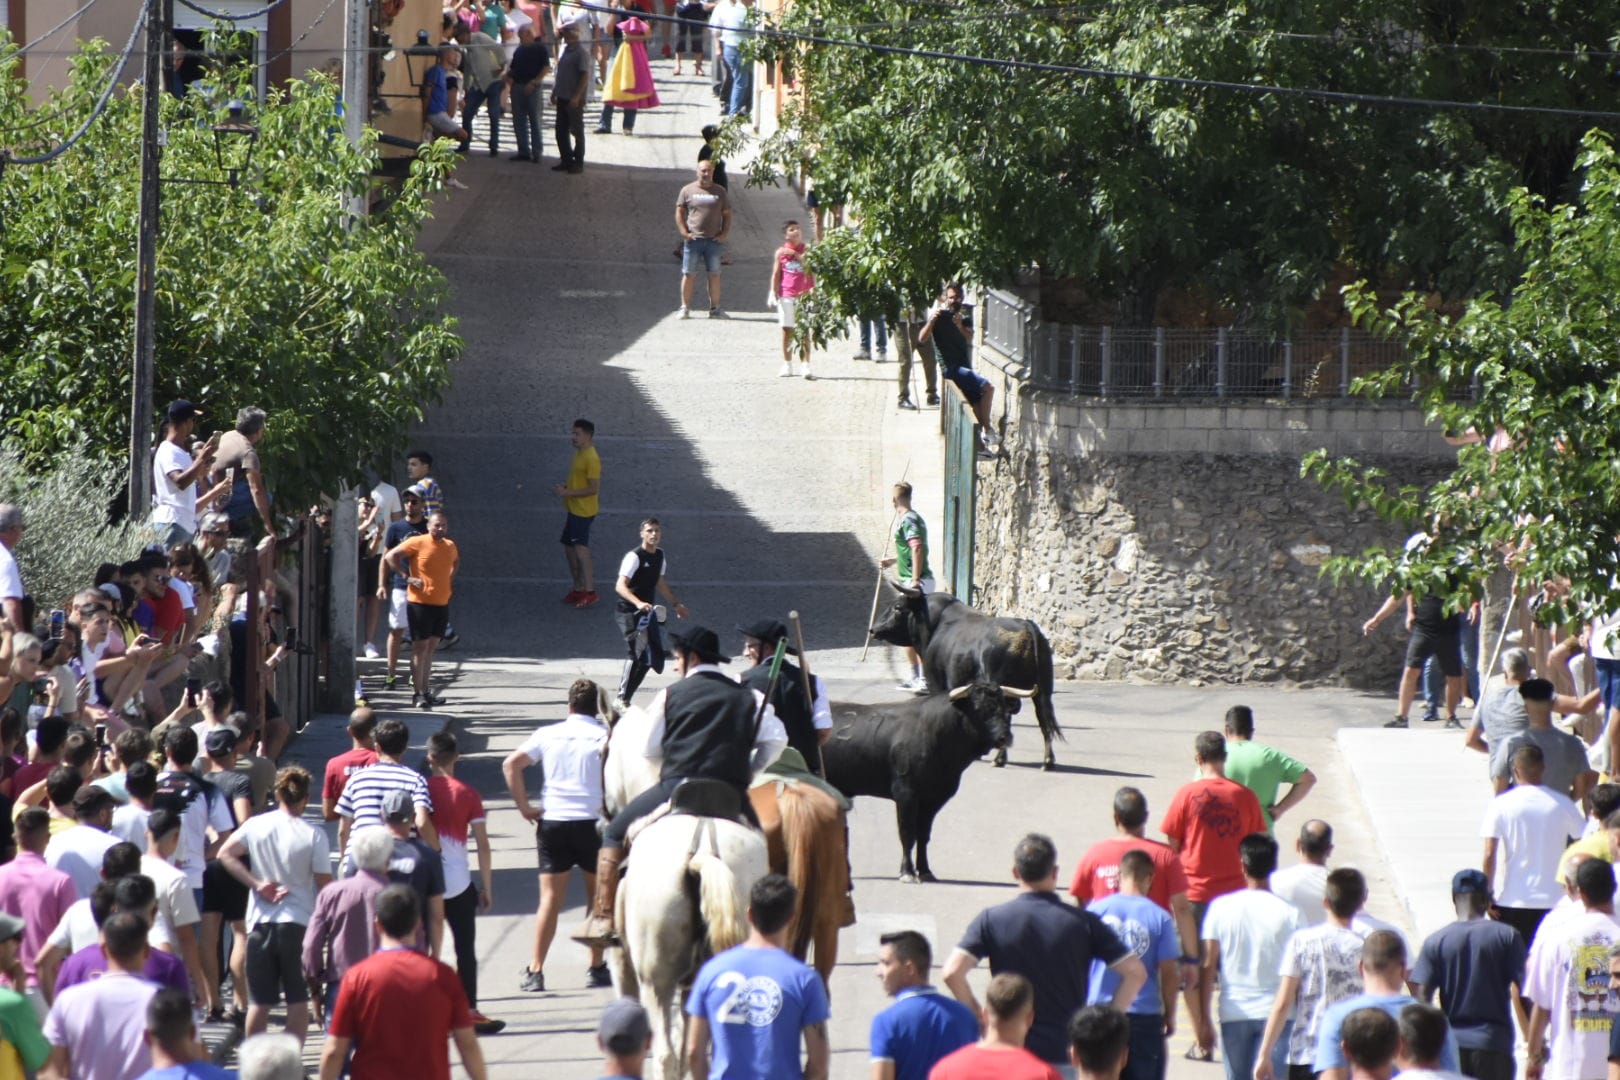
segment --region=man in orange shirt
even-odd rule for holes
[[[427,709],[439,703],[432,693],[430,678],[432,658],[448,626],[448,607],[451,599],[453,578],[459,566],[459,550],[449,538],[447,516],[441,511],[430,516],[427,533],[410,537],[384,554],[385,563],[395,572],[406,576],[407,594],[407,619],[412,638],[413,704]]]

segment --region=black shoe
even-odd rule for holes
[[[453,648],[460,642],[460,633],[451,628],[441,639],[437,648],[447,650]]]
[[[593,130],[593,134],[600,135],[605,135],[613,133],[611,128],[603,127],[599,127]]]
[[[559,162],[558,164],[551,167],[552,171],[564,172],[569,171],[572,167],[571,163],[567,162]]]
[[[576,163],[569,165],[566,171],[570,174],[579,174],[583,172],[583,167],[582,163]]]
[[[543,973],[538,971],[533,971],[527,967],[523,968],[520,990],[524,992],[535,993],[546,991]]]
[[[487,154],[491,157],[498,157],[500,152],[497,147],[490,147]]]
[[[1451,714],[1446,717],[1444,726],[1448,729],[1462,730],[1464,726],[1455,714]]]
[[[413,691],[411,698],[410,707],[417,708],[422,701],[422,696]],[[426,707],[424,704],[422,707]]]
[[[1404,716],[1396,716],[1395,718],[1382,725],[1386,728],[1395,729],[1405,729],[1409,727],[1408,719]]]
[[[534,161],[533,156],[522,152],[509,155],[508,160],[516,162],[521,161]]]
[[[587,987],[592,988],[603,988],[612,986],[611,976],[606,962],[587,968]]]
[[[915,411],[918,407],[907,397],[901,397],[898,402],[898,408]]]
[[[498,1033],[503,1030],[508,1024],[503,1020],[489,1018],[474,1008],[472,1012],[475,1032],[480,1035],[490,1035]]]
[[[929,406],[938,406],[940,403],[940,399],[937,393],[929,392],[926,397],[926,404]]]
[[[418,707],[423,710],[430,710],[438,704],[439,700],[430,694],[426,694],[421,696],[418,703]]]

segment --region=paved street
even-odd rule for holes
[[[464,643],[444,660],[446,707],[431,714],[400,711],[406,697],[373,693],[373,704],[412,723],[414,747],[445,722],[464,737],[463,776],[486,795],[497,864],[495,914],[479,919],[482,1009],[511,1026],[482,1043],[495,1077],[595,1077],[594,1019],[611,992],[584,990],[585,953],[561,936],[545,969],[551,993],[525,996],[515,988],[529,953],[535,886],[533,837],[505,798],[498,762],[538,723],[559,719],[572,678],[617,679],[619,642],[607,604],[577,612],[555,602],[570,587],[557,541],[563,513],[549,491],[567,472],[569,423],[578,415],[595,420],[604,467],[602,513],[592,538],[602,593],[645,514],[663,519],[672,582],[695,616],[733,644],[736,622],[801,610],[815,666],[843,701],[893,698],[897,659],[883,646],[858,661],[888,512],[887,486],[904,472],[918,485],[918,507],[932,524],[939,522],[938,412],[897,413],[890,367],[850,361],[845,344],[815,358],[816,382],[776,377],[778,331],[763,301],[781,220],[805,215],[791,192],[735,189],[737,215],[725,277],[727,320],[679,320],[672,203],[696,156],[698,128],[714,115],[706,79],[661,83],[664,106],[644,117],[634,138],[590,136],[585,175],[553,174],[554,147],[539,168],[473,154],[457,172],[470,190],[447,193],[423,244],[450,278],[468,349],[452,390],[412,441],[432,451],[464,562],[453,607]],[[1067,732],[1055,774],[1038,773],[1039,739],[1026,709],[1007,769],[975,764],[937,826],[932,859],[941,884],[900,885],[893,813],[888,804],[862,801],[851,821],[859,923],[844,933],[833,990],[833,1077],[865,1077],[867,1024],[883,1002],[871,970],[879,932],[905,926],[926,931],[942,959],[977,910],[1011,896],[1010,850],[1025,831],[1045,830],[1057,840],[1065,878],[1086,845],[1110,833],[1109,802],[1121,783],[1143,787],[1157,820],[1175,787],[1192,775],[1191,739],[1240,701],[1256,708],[1262,738],[1308,761],[1322,781],[1299,815],[1281,823],[1285,849],[1304,814],[1325,817],[1339,827],[1338,863],[1361,866],[1373,882],[1375,914],[1410,924],[1334,736],[1341,728],[1376,725],[1387,703],[1347,692],[1063,685],[1057,710]],[[342,745],[341,719],[321,719],[288,754],[315,769]],[[1177,1034],[1170,1075],[1213,1080],[1217,1069],[1180,1060],[1188,1037]],[[563,931],[581,916],[576,885]],[[361,665],[375,687],[381,663]]]

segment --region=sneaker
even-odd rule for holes
[[[366,642],[364,649],[364,654],[367,659],[373,660],[378,659],[381,655],[374,643]]]
[[[728,318],[727,314],[721,309],[717,307],[711,307],[708,313],[708,317],[712,319],[724,319]]]
[[[582,609],[597,604],[600,599],[599,594],[594,591],[589,591],[581,594],[581,596],[574,606],[577,609]]]
[[[608,966],[605,962],[588,968],[586,973],[587,979],[587,988],[602,988],[611,987],[612,981]]]
[[[566,605],[571,605],[577,602],[583,594],[581,590],[571,590],[562,598],[561,602]]]
[[[448,177],[446,183],[452,188],[458,190],[469,190],[468,186],[454,177]]]
[[[896,688],[917,695],[926,694],[928,690],[926,679],[919,675],[900,682]]]
[[[460,642],[460,634],[452,628],[441,638],[438,647],[441,650],[448,650],[453,648]]]
[[[1450,729],[1461,730],[1464,726],[1458,717],[1454,714],[1449,714],[1445,720],[1445,728]]]
[[[470,1013],[475,1031],[478,1035],[490,1035],[498,1033],[506,1027],[506,1021],[488,1018],[481,1011],[474,1009]]]
[[[873,357],[874,363],[888,363],[888,355],[884,352],[879,352]]]
[[[929,406],[936,406],[940,405],[940,399],[937,393],[933,392],[929,392],[926,396],[925,403]]]
[[[1421,719],[1425,722],[1435,722],[1440,719],[1438,709],[1436,706],[1431,705],[1425,708]]]
[[[396,675],[390,675],[385,678],[383,686],[384,692],[390,692],[396,689],[398,680]]]
[[[1383,726],[1389,729],[1407,729],[1409,725],[1407,717],[1398,715],[1391,720],[1386,722]]]
[[[797,371],[798,375],[808,380],[814,379],[808,362],[800,361],[797,367]]]
[[[791,363],[787,361],[783,361],[779,371],[779,377],[793,377],[793,371]]]
[[[532,970],[526,966],[522,971],[522,976],[519,989],[524,992],[536,993],[545,991],[545,984],[542,972]]]
[[[901,397],[898,402],[898,408],[906,410],[917,411],[917,406],[907,397]]]
[[[410,707],[414,708],[418,707],[422,700],[421,696],[417,692],[413,691],[411,696]]]
[[[430,710],[440,702],[430,693],[421,696],[416,703],[419,708],[423,710]]]
[[[689,307],[683,305],[679,310],[679,318],[684,320],[685,319],[691,319],[691,311]]]

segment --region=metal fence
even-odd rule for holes
[[[1349,397],[1354,378],[1384,369],[1405,358],[1402,346],[1350,328],[1283,335],[1237,328],[1157,328],[1080,326],[1040,322],[1032,303],[996,289],[986,293],[983,308],[985,342],[1024,368],[1031,383],[1039,388],[1082,396],[1106,398],[1202,399],[1208,398],[1325,399]]]

